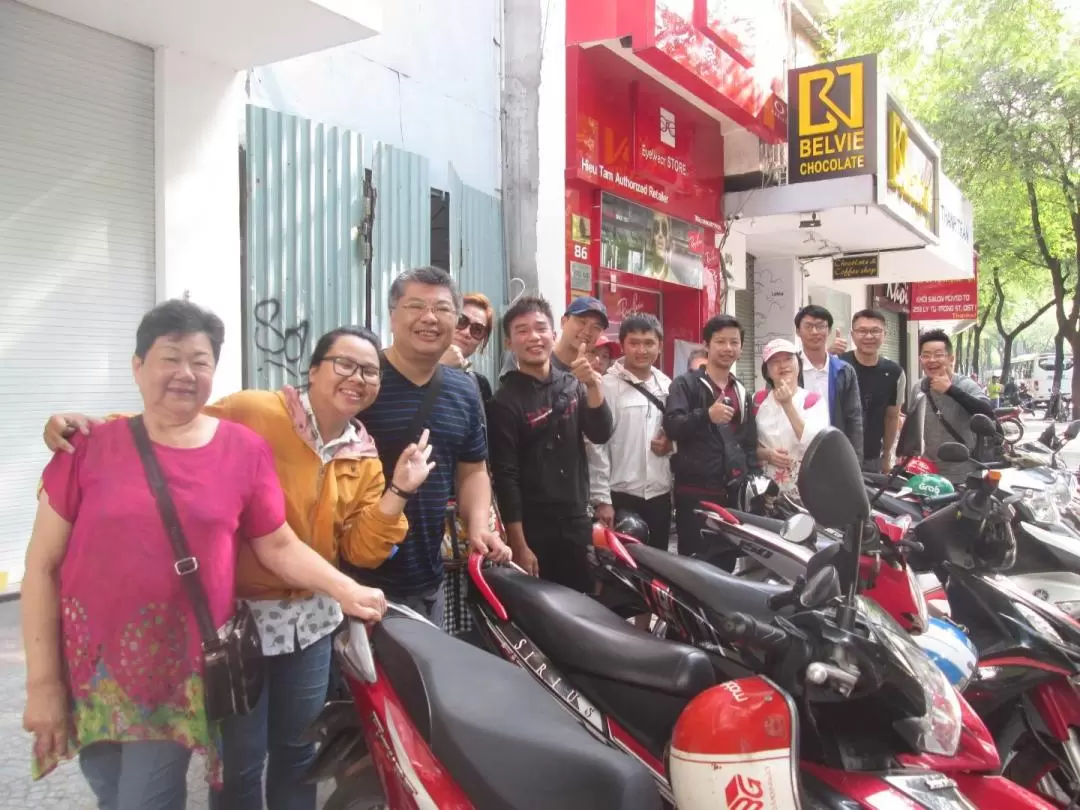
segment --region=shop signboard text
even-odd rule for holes
[[[936,212],[937,184],[937,159],[929,145],[915,131],[897,104],[890,97],[887,108],[887,188],[889,195],[900,202],[902,207],[920,225],[933,233],[937,232]]]
[[[869,55],[792,70],[789,74],[789,182],[793,183],[874,173],[876,166],[876,56]]]

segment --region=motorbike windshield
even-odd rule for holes
[[[958,750],[962,728],[961,708],[954,689],[942,671],[899,625],[896,621],[875,602],[859,596],[859,610],[876,640],[892,653],[894,660],[918,681],[923,687],[927,711],[923,716],[905,718],[894,723],[895,730],[918,752],[952,757]]]

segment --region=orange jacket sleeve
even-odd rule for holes
[[[349,506],[345,519],[340,552],[342,557],[352,565],[365,568],[375,568],[382,564],[390,555],[394,547],[404,539],[408,529],[407,519],[404,514],[392,517],[384,515],[379,509],[379,503],[385,491],[385,482],[381,463],[378,458],[364,459],[365,471],[369,473],[359,487]]]

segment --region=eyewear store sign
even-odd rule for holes
[[[916,133],[915,127],[894,101],[890,97],[887,108],[887,195],[909,218],[931,233],[937,233],[936,202],[937,198],[938,159],[928,142]]]
[[[875,55],[858,57],[789,71],[789,183],[871,174],[876,171],[876,104],[877,76]]]

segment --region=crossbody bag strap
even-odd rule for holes
[[[199,575],[199,562],[192,554],[179,520],[175,506],[152,446],[150,438],[142,416],[135,416],[128,420],[149,486],[155,498],[159,513],[172,547],[174,562],[173,568],[183,584],[192,605],[204,649],[219,643],[218,635],[210,612],[208,599]]]
[[[405,434],[405,440],[399,453],[412,443],[418,442],[425,425],[429,418],[437,398],[442,388],[444,376],[444,368],[440,363],[436,367],[417,410],[414,415]],[[384,363],[389,363],[384,354],[380,357]]]
[[[948,421],[944,416],[933,396],[927,390],[926,395],[931,408],[946,430],[952,437],[955,441],[967,447],[967,442],[953,426]]]
[[[662,414],[666,409],[666,404],[658,396],[648,389],[644,383],[635,381],[628,380],[629,384],[638,391],[650,401],[659,409]]]

